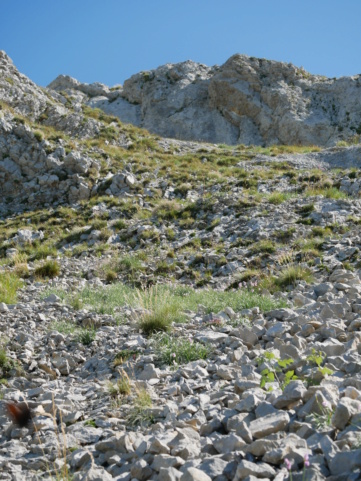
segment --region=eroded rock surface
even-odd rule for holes
[[[82,101],[118,117],[122,120],[147,129],[162,136],[179,139],[231,144],[261,145],[284,144],[332,146],[339,141],[361,133],[361,75],[331,79],[318,75],[313,75],[293,65],[264,59],[259,59],[237,54],[233,56],[223,65],[210,67],[190,61],[165,65],[153,70],[136,74],[124,82],[124,86],[117,86],[112,89],[100,84],[82,84],[67,76],[60,76],[47,87],[58,91],[79,92],[82,96]]]

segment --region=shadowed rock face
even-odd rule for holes
[[[254,58],[237,54],[221,66],[210,67],[190,61],[177,64],[168,64],[151,71],[139,73],[126,80],[123,87],[119,86],[111,89],[101,84],[82,84],[70,77],[60,76],[49,85],[49,89],[81,92],[83,101],[106,112],[117,116],[122,120],[147,129],[162,136],[187,140],[206,141],[215,143],[268,145],[275,144],[293,144],[331,146],[340,140],[346,139],[361,131],[361,75],[333,79],[311,74],[291,64]]]

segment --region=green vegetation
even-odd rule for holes
[[[135,305],[141,306],[142,311],[138,322],[139,326],[145,334],[150,334],[154,332],[165,331],[170,330],[172,323],[182,320],[182,318],[179,305],[174,297],[170,295],[168,290],[161,290],[156,287],[151,287],[150,289],[144,290],[136,290],[133,296],[133,301]]]
[[[289,368],[294,364],[294,360],[290,358],[282,360],[276,356],[273,352],[266,351],[263,355],[256,360],[258,365],[258,366],[267,365],[261,372],[262,379],[261,377],[260,387],[262,388],[266,386],[266,384],[271,384],[277,382],[279,386],[282,390],[293,380],[299,379],[295,374],[294,369]],[[271,385],[270,387],[271,391],[272,389]]]
[[[276,299],[248,289],[221,291],[206,289],[195,290],[189,287],[182,287],[158,286],[158,289],[142,290],[133,288],[121,283],[116,283],[99,289],[87,288],[79,291],[76,298],[80,301],[78,306],[87,307],[99,313],[113,314],[115,309],[120,306],[127,305],[149,309],[151,316],[147,317],[146,312],[144,319],[152,319],[162,312],[166,320],[161,320],[159,324],[170,327],[172,322],[184,322],[187,317],[183,314],[183,310],[190,310],[197,311],[199,303],[203,305],[207,313],[220,311],[229,305],[236,312],[249,308],[258,307],[264,312],[277,308],[287,306],[286,300]],[[73,294],[58,290],[48,290],[45,295],[54,293],[70,304],[74,298]]]
[[[88,419],[88,420],[84,422],[84,426],[89,426],[94,428],[98,427],[96,425],[96,423],[94,419]]]
[[[93,328],[82,328],[78,334],[77,339],[77,340],[84,345],[88,346],[89,345],[95,340],[96,336],[96,330]]]
[[[7,304],[13,304],[17,302],[17,293],[18,289],[22,287],[23,283],[16,274],[6,271],[4,272],[0,272],[0,302],[3,302]]]
[[[277,205],[281,204],[286,201],[294,197],[294,194],[289,193],[285,192],[273,192],[273,193],[269,195],[268,200],[271,204]]]
[[[319,402],[319,407],[320,413],[315,412],[310,415],[310,418],[317,430],[321,430],[326,429],[331,427],[332,422],[332,418],[334,411],[331,406],[331,404],[327,401]]]
[[[327,198],[332,199],[345,199],[349,196],[347,194],[339,190],[338,188],[334,187],[320,188],[322,187],[309,187],[305,190],[304,194],[309,197],[318,196],[318,195],[322,195]]]
[[[281,270],[278,275],[275,279],[275,284],[280,288],[284,288],[290,285],[294,285],[296,281],[301,280],[305,281],[308,283],[312,281],[313,279],[312,271],[307,267],[300,265],[290,265]]]
[[[60,321],[52,323],[51,325],[51,329],[58,331],[58,332],[63,334],[68,335],[76,333],[79,329],[76,324],[72,322],[64,320],[65,321]]]
[[[60,272],[60,266],[58,262],[53,260],[49,260],[44,263],[40,266],[36,268],[34,272],[35,276],[42,278],[53,278],[58,276]]]
[[[24,374],[22,368],[20,361],[16,361],[10,358],[7,354],[4,344],[0,344],[0,384],[7,384],[6,378],[8,378],[12,369],[16,369],[16,375]]]
[[[58,331],[60,333],[71,336],[72,340],[80,343],[87,346],[91,344],[95,340],[96,336],[96,329],[92,327],[80,327],[72,322],[64,320],[65,321],[60,321],[52,323],[51,329]]]
[[[152,336],[152,344],[156,354],[159,358],[161,362],[170,365],[178,365],[201,359],[206,359],[212,350],[210,346],[207,346],[193,340],[192,337],[187,338],[175,337],[165,333]]]
[[[138,352],[134,350],[120,350],[116,355],[113,362],[114,367],[121,365],[126,362],[131,358],[134,360],[138,357]]]
[[[111,383],[111,381],[108,385],[108,391],[111,397],[117,399],[120,397],[127,396],[131,394],[132,388],[131,381],[129,377],[125,371],[121,370],[119,373],[120,376],[115,383]]]
[[[271,254],[275,252],[276,250],[276,245],[270,240],[266,239],[258,242],[252,245],[250,252],[251,254],[266,253]]]
[[[150,424],[154,422],[154,417],[150,410],[152,406],[152,402],[150,394],[144,389],[142,388],[137,390],[136,395],[133,406],[126,417],[127,423],[131,426],[143,425],[142,426]]]

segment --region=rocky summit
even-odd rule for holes
[[[124,82],[124,86],[108,87],[99,83],[83,84],[70,77],[61,75],[50,84],[49,88],[77,96],[84,102],[122,120],[147,129],[159,135],[178,139],[232,144],[259,145],[266,146],[276,144],[333,146],[339,141],[361,133],[361,75],[331,79],[318,75],[313,75],[291,64],[250,57],[238,54],[231,57],[224,65],[211,67],[190,61],[176,64],[168,64],[153,70],[139,73]]]
[[[47,88],[41,88],[19,72],[5,53],[0,51],[0,479],[4,481],[70,480],[75,481],[261,481],[356,481],[361,479],[361,194],[360,95],[360,77],[332,80],[310,75],[294,66],[236,55],[221,67],[210,68],[189,62],[135,75],[121,87],[110,89],[100,84],[82,84],[68,77],[59,77]],[[160,133],[155,136],[138,126]]]

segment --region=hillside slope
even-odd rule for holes
[[[361,148],[355,137],[352,144],[325,149],[306,146],[229,146],[161,138],[86,105],[92,95],[104,86],[81,86],[66,92],[40,88],[19,73],[5,53],[0,53],[0,476],[2,481],[73,480],[159,481],[324,480],[359,480],[361,464],[361,200]]]

